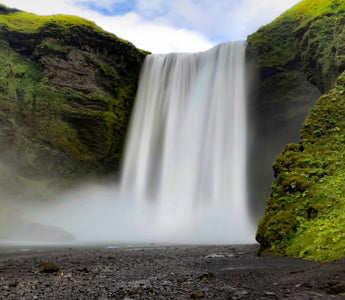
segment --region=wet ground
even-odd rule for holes
[[[235,246],[167,246],[103,247],[90,249],[64,248],[52,250],[44,249],[6,247],[1,250],[0,267],[0,299],[198,299],[345,299],[345,266],[345,259],[329,263],[318,263],[310,261],[280,257],[256,257],[258,245],[237,245]]]

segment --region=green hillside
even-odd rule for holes
[[[67,185],[80,179],[95,176],[103,176],[117,171],[129,118],[135,95],[140,68],[147,53],[137,49],[130,43],[102,30],[93,23],[79,17],[59,15],[49,16],[39,16],[0,5],[0,84],[0,189],[14,195],[27,186],[36,185],[51,189],[55,186]]]
[[[258,65],[278,69],[287,79],[291,74],[287,67],[291,61],[297,61],[300,68],[297,71],[304,75],[307,80],[314,85],[324,94],[318,101],[307,117],[301,130],[299,143],[287,145],[283,153],[278,156],[273,167],[276,180],[272,186],[272,190],[267,202],[265,216],[260,222],[256,238],[262,246],[262,251],[278,254],[321,260],[330,260],[345,256],[345,165],[344,161],[345,151],[345,29],[345,1],[326,0],[328,1],[304,0],[270,24],[261,28],[258,32],[249,37],[249,42],[258,56]]]

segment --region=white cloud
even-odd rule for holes
[[[286,0],[282,1],[262,0],[258,1],[254,0],[243,0],[242,3],[234,13],[233,11],[232,17],[237,19],[237,23],[241,23],[242,34],[248,35],[256,31],[260,27],[272,21],[280,15],[285,11],[290,8],[294,5],[300,1],[298,0]]]
[[[134,43],[139,48],[157,53],[178,52],[188,52],[203,51],[208,49],[213,46],[209,41],[196,32],[182,29],[176,29],[172,27],[161,25],[158,26],[152,23],[142,20],[142,18],[135,13],[131,13],[120,17],[103,17],[97,21],[97,24],[106,30],[113,32],[120,37],[122,37]]]
[[[5,0],[0,2],[9,7],[23,10],[34,13],[41,14],[51,14],[62,13],[73,14],[73,8],[69,3],[70,1],[59,0],[52,3],[51,1],[45,1],[35,0],[31,1],[23,0]]]
[[[235,40],[244,40],[248,34],[253,33],[262,25],[267,23],[298,2],[298,0],[219,0],[215,1],[207,0],[135,0],[133,11],[121,16],[105,16],[98,12],[76,4],[82,2],[91,2],[98,8],[111,9],[113,3],[124,3],[124,0],[61,0],[54,1],[32,0],[1,0],[6,5],[39,14],[49,14],[60,13],[78,15],[96,22],[101,27],[133,43],[138,47],[155,53],[200,51],[205,50],[215,44]]]

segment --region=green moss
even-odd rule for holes
[[[27,170],[31,169],[34,173],[38,171],[44,173],[42,169],[45,162],[40,156],[45,155],[52,156],[52,148],[56,148],[57,152],[63,152],[71,161],[90,161],[94,160],[87,147],[82,141],[75,128],[73,128],[60,117],[67,112],[79,115],[85,114],[95,118],[100,114],[95,111],[83,106],[73,111],[69,105],[69,99],[84,98],[79,96],[77,92],[58,89],[51,85],[42,75],[41,68],[38,64],[24,58],[10,48],[7,42],[2,40],[0,44],[0,67],[2,71],[0,75],[0,96],[2,96],[0,117],[11,120],[12,123],[8,129],[12,134],[2,141],[3,145],[11,145],[12,152],[23,157],[23,162],[19,162],[23,167],[22,175],[30,175]],[[55,44],[49,40],[42,46],[50,49],[50,55],[69,51],[69,46]],[[71,169],[64,163],[53,171],[61,174],[70,176],[75,170],[75,166]],[[110,110],[112,99],[100,95],[97,100],[106,102],[106,106]],[[110,128],[105,134],[107,143],[112,139]],[[109,149],[105,149],[102,158],[108,153]],[[62,165],[71,170],[61,170]],[[104,143],[100,139],[99,146]],[[43,148],[43,144],[49,145]]]
[[[100,65],[105,76],[108,76],[112,78],[112,80],[117,81],[119,80],[119,76],[115,69],[115,68],[108,64],[102,63]]]
[[[132,44],[104,31],[92,22],[78,17],[61,15],[47,16],[39,16],[0,5],[0,128],[0,161],[4,166],[0,171],[0,186],[3,190],[7,184],[10,195],[16,192],[11,186],[19,186],[31,192],[30,188],[43,190],[47,187],[52,190],[54,186],[65,185],[90,176],[108,174],[117,170],[122,152],[124,139],[131,109],[133,104],[140,67],[147,52],[136,49]],[[28,192],[16,191],[23,195]],[[36,190],[32,195],[39,195]]]
[[[339,78],[336,86],[331,92],[320,99],[309,115],[301,131],[301,144],[288,146],[284,152],[278,157],[274,165],[276,180],[272,187],[272,191],[267,203],[265,218],[260,223],[257,238],[264,246],[276,253],[286,254],[292,256],[320,260],[330,260],[345,256],[345,233],[343,224],[345,219],[345,140],[343,132],[345,132],[345,95],[338,92],[344,89],[344,72]]]
[[[64,44],[63,43],[59,43],[54,39],[45,39],[40,45],[36,47],[34,55],[37,56],[48,55],[55,55],[60,57],[67,60],[67,56],[72,47]]]
[[[296,28],[296,20],[292,19],[288,20],[283,19],[277,23],[279,24],[273,23],[261,28],[254,34],[249,36],[248,40],[250,47],[255,48],[255,51],[257,51],[260,58],[259,64],[267,67],[278,66],[283,66],[287,63],[295,58],[296,53],[296,49],[295,45],[296,41],[294,36],[290,33]]]
[[[89,31],[91,34],[96,33],[102,36],[106,39],[112,39],[116,38],[117,41],[123,44],[132,45],[131,43],[112,34],[105,31],[93,22],[83,18],[76,16],[59,14],[47,16],[41,16],[34,14],[14,9],[7,8],[6,6],[1,6],[0,13],[0,28],[14,32],[25,34],[42,33],[50,36],[54,36],[66,37],[70,34],[72,30],[78,30],[82,29],[85,31]],[[145,57],[148,53],[148,52],[141,50],[141,52]]]
[[[249,48],[256,52],[258,59],[257,61],[261,68],[274,68],[275,72],[285,72],[289,67],[289,63],[301,60],[303,70],[308,80],[317,86],[322,91],[327,91],[331,89],[334,82],[345,66],[344,23],[344,17],[345,5],[344,1],[330,0],[319,1],[317,0],[304,0],[283,14],[271,23],[262,27],[255,33],[248,37]]]
[[[330,16],[333,15],[342,15],[345,11],[345,5],[344,1],[340,0],[305,0],[300,2],[285,14],[283,16],[287,15],[289,16],[294,15],[301,19],[300,28],[308,24],[315,19],[320,18],[326,15]]]
[[[65,92],[57,90],[41,81],[42,76],[39,66],[36,64],[24,59],[10,49],[6,42],[2,42],[0,46],[0,68],[4,71],[0,73],[0,82],[3,84],[0,93],[3,97],[16,102],[16,109],[13,113],[13,117],[17,125],[15,128],[16,143],[14,144],[18,146],[26,141],[26,135],[33,135],[24,126],[35,127],[30,130],[36,131],[33,136],[37,139],[41,139],[53,144],[60,148],[67,153],[84,160],[88,157],[87,152],[78,141],[76,134],[67,124],[58,119],[61,110],[66,102],[66,96]]]
[[[49,135],[52,139],[52,143],[66,153],[70,155],[79,160],[86,160],[90,159],[90,154],[89,156],[88,150],[79,140],[76,130],[72,129],[65,123],[60,120],[56,120],[49,123],[50,125],[48,129]]]
[[[0,14],[0,23],[6,25],[9,30],[14,31],[25,33],[33,33],[38,31],[40,27],[44,26],[47,22],[56,24],[67,29],[67,28],[81,26],[88,26],[96,29],[101,30],[95,23],[79,17],[75,16],[61,15],[43,16],[39,16],[34,14],[21,11],[11,13],[7,14]]]
[[[296,256],[321,261],[330,261],[344,256],[345,238],[345,217],[343,211],[334,209],[328,213],[323,213],[323,215],[313,220],[304,222],[298,229],[296,235],[287,248],[286,254],[292,256]]]
[[[285,108],[284,103],[291,100],[285,96],[294,85],[290,83],[295,78],[304,78],[317,87],[324,94],[319,100],[306,119],[300,132],[300,143],[288,145],[276,159],[273,166],[276,179],[266,204],[266,211],[264,219],[260,221],[257,234],[257,239],[263,247],[274,253],[318,260],[330,260],[345,256],[344,220],[345,216],[345,162],[345,72],[345,0],[304,0],[283,14],[273,22],[260,28],[258,32],[248,37],[248,48],[255,58],[260,74],[260,105],[278,105]],[[273,118],[283,121],[287,113],[283,108],[281,113],[278,109]]]

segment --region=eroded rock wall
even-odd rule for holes
[[[249,37],[249,50],[256,63],[260,76],[257,97],[253,97],[252,111],[254,122],[260,126],[254,133],[252,149],[253,154],[258,146],[259,154],[252,155],[255,176],[259,176],[264,162],[258,162],[259,168],[255,163],[272,145],[294,143],[285,147],[283,153],[278,156],[274,164],[274,182],[268,198],[264,217],[259,224],[257,239],[265,250],[275,253],[321,260],[333,259],[345,255],[344,248],[345,236],[342,224],[345,214],[343,184],[344,129],[343,122],[345,115],[343,110],[344,92],[344,39],[345,1],[328,1],[304,0],[270,24],[261,28],[258,32]],[[299,122],[304,123],[299,137],[297,134]],[[323,94],[314,107],[313,103],[318,97],[319,93]],[[260,182],[256,189],[260,190]]]
[[[1,6],[0,17],[0,154],[0,185],[5,189],[12,189],[16,192],[18,186],[30,185],[32,181],[47,184],[64,185],[83,177],[100,176],[117,171],[123,148],[123,144],[131,110],[134,100],[140,68],[147,53],[136,49],[132,44],[104,31],[91,22],[77,17],[59,15],[48,17],[41,17]]]

